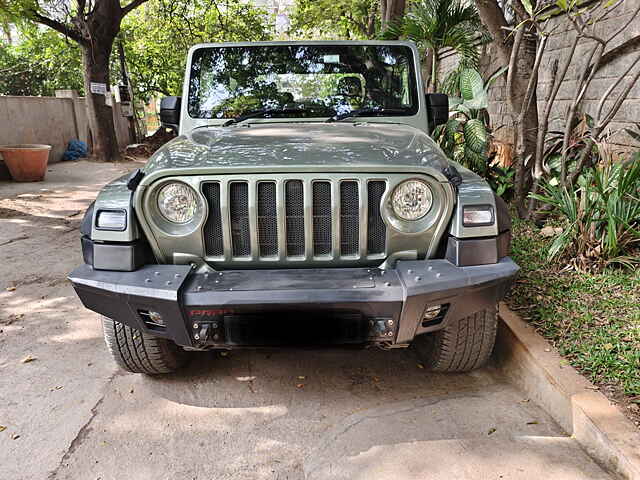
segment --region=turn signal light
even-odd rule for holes
[[[494,210],[492,205],[475,205],[473,206],[467,206],[463,207],[463,224],[465,227],[484,226],[489,226],[494,224]]]
[[[126,228],[126,211],[122,210],[98,210],[96,218],[96,229],[103,230],[124,231]]]

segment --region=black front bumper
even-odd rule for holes
[[[395,269],[387,270],[360,268],[294,269],[270,270],[240,270],[206,273],[193,273],[188,265],[148,265],[132,272],[94,270],[91,266],[83,265],[72,272],[69,277],[80,299],[87,308],[132,327],[162,337],[166,337],[185,347],[199,348],[299,344],[312,339],[314,344],[359,343],[407,344],[417,335],[442,328],[446,324],[493,305],[505,295],[518,270],[517,265],[508,256],[495,264],[460,268],[445,260],[398,261]]]

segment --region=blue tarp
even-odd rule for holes
[[[77,140],[71,140],[68,145],[67,149],[64,153],[62,159],[65,160],[75,160],[88,156],[88,151],[87,146],[85,142]]]

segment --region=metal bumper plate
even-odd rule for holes
[[[190,275],[188,266],[170,265],[146,266],[134,272],[97,271],[86,265],[80,267],[69,275],[79,296],[87,308],[137,328],[145,329],[138,315],[139,310],[163,308],[173,321],[163,336],[172,338],[182,345],[193,345],[190,313],[200,308],[233,307],[234,311],[251,312],[303,305],[307,308],[356,308],[366,316],[384,315],[400,323],[394,340],[398,343],[409,343],[419,331],[419,324],[426,305],[437,303],[450,303],[449,317],[459,318],[490,305],[503,296],[518,270],[517,265],[509,258],[504,258],[497,264],[469,267],[457,267],[445,260],[409,261],[398,261],[395,270],[368,269],[364,268],[333,269],[239,270]]]

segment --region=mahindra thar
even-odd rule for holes
[[[448,117],[448,98],[441,94],[424,94],[418,51],[413,43],[397,41],[202,43],[189,51],[182,97],[168,97],[161,101],[161,124],[178,132],[178,136],[158,150],[142,168],[105,186],[87,212],[80,231],[84,263],[68,276],[84,306],[102,315],[106,343],[117,364],[125,370],[150,374],[170,373],[185,364],[190,351],[293,345],[361,345],[388,349],[412,346],[428,368],[438,371],[467,371],[481,366],[491,354],[497,329],[497,302],[504,297],[519,268],[509,257],[510,221],[505,206],[483,179],[447,158],[428,134]]]

